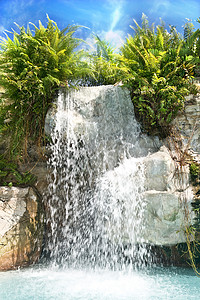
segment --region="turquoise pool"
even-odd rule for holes
[[[160,268],[138,271],[124,272],[120,272],[101,270],[91,271],[93,270],[76,270],[70,269],[62,270],[54,268],[35,267],[22,270],[5,272],[0,273],[0,299],[3,300],[89,300],[117,300],[158,299],[195,300],[200,299],[200,278],[197,277],[192,270],[179,268]]]

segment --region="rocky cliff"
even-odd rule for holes
[[[186,242],[185,226],[192,223],[194,216],[191,205],[193,198],[192,186],[190,180],[189,167],[187,163],[180,167],[179,163],[174,160],[174,152],[170,150],[158,138],[151,138],[141,133],[139,126],[133,118],[134,111],[128,91],[120,87],[106,86],[108,87],[98,87],[84,88],[77,92],[72,92],[71,96],[74,100],[72,114],[74,133],[79,137],[87,136],[87,146],[90,154],[96,152],[95,158],[91,163],[95,164],[105,156],[104,149],[106,143],[108,147],[108,159],[102,166],[111,172],[115,173],[119,165],[127,157],[131,166],[131,156],[142,157],[145,172],[144,189],[141,194],[146,205],[146,209],[144,213],[145,223],[145,229],[142,240],[153,245],[173,245]],[[43,232],[43,215],[41,211],[41,200],[32,188],[0,187],[0,270],[10,269],[31,264],[38,260],[41,252]],[[200,96],[191,97],[187,101],[184,112],[178,116],[174,123],[180,130],[184,143],[197,161],[200,153],[200,126],[199,122],[200,112]],[[40,163],[33,170],[38,179],[36,185],[41,194],[44,194],[47,188],[47,182],[46,178],[47,170],[46,163]],[[48,113],[45,127],[48,135],[55,126],[54,117],[57,109],[53,108]],[[106,130],[106,138],[96,145],[97,135],[99,142]],[[122,117],[119,122],[117,111],[121,111]],[[125,137],[125,143],[121,141],[122,131]],[[69,117],[62,114],[61,118],[66,118],[66,125]],[[28,166],[21,166],[22,170],[26,170]],[[133,178],[130,172],[127,178]],[[131,146],[136,143],[140,147]],[[190,218],[186,219],[186,211]]]

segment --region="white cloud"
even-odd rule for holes
[[[104,31],[103,31],[99,34],[100,38],[107,41],[111,46],[117,50],[118,49],[121,47],[124,41],[124,39],[125,35],[123,31],[119,30],[115,30],[115,31],[110,30],[106,32]]]
[[[12,0],[11,2],[10,0],[7,6],[7,10],[12,12],[12,15],[16,15],[18,14],[26,8],[32,5],[33,4],[33,0]],[[44,0],[40,1],[43,2],[43,1]]]
[[[120,30],[115,30],[117,31],[105,31],[97,32],[97,35],[100,39],[108,42],[110,46],[111,46],[116,50],[117,50],[123,45],[125,36],[124,32]],[[96,42],[94,38],[90,36],[84,41],[87,43],[83,44],[82,43],[81,49],[83,49],[91,51],[91,52],[95,51],[96,47]]]
[[[158,13],[160,17],[162,17],[168,14],[170,6],[171,5],[169,0],[154,0],[152,3],[152,7],[150,11],[150,13]]]
[[[127,0],[107,0],[107,5],[109,5],[111,12],[110,18],[111,20],[111,24],[107,32],[103,31],[101,33],[99,36],[103,39],[109,42],[114,48],[118,49],[123,43],[125,35],[123,31],[121,30],[116,29],[117,26],[120,21],[120,20],[123,15],[123,6],[125,5],[126,1]]]
[[[110,14],[111,21],[110,30],[114,30],[114,29],[120,20],[123,14],[123,8],[126,2],[125,0],[107,0],[106,3],[106,8],[110,10],[111,12],[111,16]]]
[[[1,34],[4,30],[5,32],[5,30],[4,26],[0,25],[0,32]]]
[[[118,30],[116,31],[108,31],[105,35],[105,39],[109,41],[112,46],[117,49],[121,47],[124,41],[124,37],[125,35],[123,31]]]
[[[112,15],[112,22],[110,28],[110,30],[113,30],[117,24],[120,19],[121,15],[120,11],[120,7],[116,8]]]
[[[103,17],[103,22],[107,21],[108,26],[106,31],[104,30],[95,32],[100,38],[101,39],[107,41],[114,48],[118,49],[123,43],[125,37],[125,33],[121,30],[118,30],[117,27],[118,26],[120,21],[124,14],[124,6],[127,0],[106,0],[103,4],[104,9],[106,13],[102,15],[102,11],[101,10],[97,11],[94,12],[96,13],[90,13],[92,12],[85,9],[87,8],[78,7],[77,9],[82,15],[86,15],[90,14],[90,18],[94,27],[90,29],[93,30],[93,28],[97,27],[96,24],[102,23],[102,19]],[[88,48],[92,51],[96,50],[95,43],[95,38],[94,40],[92,36],[90,36],[85,39],[86,43],[84,47],[82,44],[82,47],[88,49]],[[64,2],[68,2],[68,0],[61,0]],[[105,17],[106,15],[106,19],[105,21]]]

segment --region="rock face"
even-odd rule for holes
[[[45,128],[45,132],[50,135],[55,127],[55,118],[59,119],[60,126],[65,129],[64,135],[68,136],[70,132],[76,139],[83,140],[90,157],[95,155],[95,164],[105,158],[105,150],[107,157],[105,162],[108,166],[108,170],[114,168],[127,152],[136,156],[146,155],[150,151],[156,151],[161,144],[158,138],[150,138],[145,135],[141,135],[140,127],[134,116],[134,108],[130,96],[129,91],[125,88],[114,86],[101,86],[97,87],[84,87],[77,91],[71,91],[66,97],[65,93],[61,95],[61,101],[64,105],[61,107],[58,100],[59,111],[57,115],[55,106],[49,111],[46,117]]]
[[[185,166],[180,170],[176,165],[166,147],[162,146],[160,150],[145,157],[137,159],[133,158],[128,159],[121,164],[116,168],[106,173],[102,178],[102,189],[101,201],[104,199],[103,206],[108,206],[107,210],[108,212],[110,207],[110,213],[108,217],[108,223],[111,228],[109,237],[112,240],[119,236],[118,231],[123,232],[119,239],[123,239],[125,243],[143,243],[160,246],[170,246],[186,242],[185,227],[191,224],[194,217],[192,210],[191,202],[193,198],[193,193],[189,181],[189,168]],[[120,214],[120,220],[117,219],[120,211],[123,211],[123,219]],[[116,227],[119,222],[120,226]]]
[[[129,93],[126,89],[120,87],[107,86],[82,88],[78,91],[72,91],[69,95],[71,102],[70,114],[62,110],[59,119],[67,125],[71,122],[74,135],[80,140],[84,140],[90,157],[95,157],[90,163],[94,166],[102,161],[101,173],[109,171],[109,175],[106,179],[108,183],[108,195],[115,190],[113,177],[116,179],[117,188],[126,187],[129,183],[136,186],[132,192],[140,193],[143,203],[143,214],[144,226],[140,240],[134,237],[133,240],[157,245],[174,245],[185,241],[184,227],[186,222],[185,211],[189,212],[190,222],[194,216],[190,203],[193,197],[189,179],[189,169],[185,166],[181,169],[176,165],[169,152],[158,138],[151,138],[141,134],[140,128],[134,117],[134,110]],[[41,252],[43,233],[43,214],[41,208],[41,199],[39,200],[32,188],[0,187],[0,270],[14,269],[20,267],[29,265],[37,261]],[[198,121],[200,116],[200,96],[189,97],[184,113],[179,115],[174,122],[181,130],[186,145],[190,141],[190,147],[196,152],[200,153],[200,125]],[[41,194],[47,189],[47,170],[45,162],[36,166],[32,171],[38,178],[36,186]],[[46,133],[50,135],[55,127],[56,108],[52,108],[47,115],[45,126]],[[135,204],[131,200],[125,209],[128,217],[130,213],[137,215]],[[135,158],[142,159],[143,173],[141,174],[137,168],[132,171],[131,167],[135,168]],[[125,196],[117,193],[116,210],[119,200],[124,203],[130,194],[127,190]],[[125,227],[124,239],[127,241],[129,227],[123,224],[121,231]],[[33,161],[31,166],[22,166],[22,171],[30,170],[35,165]],[[0,145],[0,153],[4,153],[5,145]],[[117,174],[126,176],[117,180]],[[124,157],[126,157],[126,162],[124,165]],[[129,221],[127,216],[124,221]],[[142,177],[138,177],[138,171]],[[64,102],[65,106],[70,103]],[[143,188],[141,190],[141,179]]]
[[[186,98],[187,102],[186,100],[184,111],[179,114],[174,121],[174,123],[180,131],[185,145],[189,144],[188,145],[190,149],[191,147],[193,151],[200,153],[200,121],[199,123],[200,115],[200,94],[196,94],[198,95],[191,95],[187,97]]]
[[[184,230],[186,223],[189,224],[194,216],[191,209],[191,203],[193,196],[189,181],[189,168],[185,166],[180,169],[179,165],[175,163],[166,147],[162,147],[158,150],[163,143],[157,139],[148,137],[142,134],[138,125],[134,117],[134,111],[128,91],[120,87],[107,86],[103,87],[82,88],[80,91],[70,93],[71,108],[70,111],[62,111],[58,118],[65,121],[67,126],[72,120],[73,132],[74,135],[84,140],[87,145],[92,149],[90,153],[91,157],[95,152],[99,154],[95,158],[95,164],[99,164],[98,160],[103,158],[106,152],[107,159],[106,163],[108,166],[102,172],[109,171],[109,177],[104,176],[103,181],[108,183],[105,189],[112,199],[116,197],[121,203],[126,201],[125,198],[130,198],[127,194],[117,196],[113,195],[113,191],[118,189],[120,180],[126,183],[128,180],[134,184],[137,174],[136,170],[123,173],[124,178],[116,181],[115,187],[115,179],[121,171],[118,172],[118,164],[127,165],[135,164],[135,160],[130,157],[142,157],[144,172],[143,176],[144,186],[141,190],[141,195],[145,204],[145,208],[143,214],[145,228],[140,239],[132,239],[138,242],[143,242],[158,245],[172,245],[186,241]],[[181,116],[175,121],[182,125],[182,129],[189,137],[193,128],[193,124],[200,110],[200,100],[196,98],[192,108],[186,107],[186,112],[187,116]],[[55,118],[56,110],[52,109],[47,116],[45,128],[46,128],[46,133],[50,134],[55,126]],[[198,125],[192,140],[192,145],[196,151],[200,151],[199,144],[200,127]],[[130,210],[137,208],[129,202],[130,208],[124,208],[128,217]],[[186,222],[186,211],[189,211],[190,218],[192,219]],[[128,157],[129,163],[123,164],[123,157]],[[126,242],[128,228],[124,234]],[[122,227],[127,228],[125,223]],[[122,144],[122,135],[123,137],[123,147]]]
[[[1,187],[0,190],[0,270],[4,270],[15,269],[19,267],[27,266],[37,261],[40,255],[42,247],[43,231],[43,214],[36,195],[32,188],[5,187]]]
[[[145,234],[144,239],[149,243],[156,245],[173,245],[177,243],[182,243],[186,241],[185,230],[185,226],[190,225],[194,216],[191,204],[193,197],[192,189],[189,182],[189,170],[188,166],[179,167],[179,165],[176,165],[166,147],[163,146],[159,151],[146,157],[144,161],[146,173],[145,174],[146,179],[145,182],[145,191],[143,194],[144,200],[146,203],[146,207],[144,215],[145,221]],[[188,217],[188,212],[189,214],[189,220]]]
[[[163,245],[167,244],[171,245],[173,244],[185,242],[184,226],[193,222],[191,221],[195,218],[194,213],[191,209],[191,204],[193,197],[192,187],[190,185],[189,167],[185,166],[180,169],[175,163],[165,148],[165,151],[162,150],[151,155],[145,159],[146,171],[146,187],[147,191],[144,193],[144,197],[147,203],[147,208],[148,214],[146,215],[147,221],[147,227],[149,231],[147,237],[154,244]],[[186,97],[186,101],[184,111],[179,114],[173,122],[179,131],[180,129],[181,139],[184,147],[188,149],[190,154],[196,162],[200,163],[200,93],[195,96],[193,95]],[[188,210],[190,219],[186,221]]]
[[[29,172],[31,169],[31,174],[32,174],[36,177],[36,181],[34,184],[34,185],[38,192],[42,195],[46,192],[48,185],[48,181],[47,179],[48,175],[47,162],[44,161],[39,163],[37,159],[37,164],[34,162],[29,163],[25,164],[21,164],[19,167],[19,169],[22,173]]]

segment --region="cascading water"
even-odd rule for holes
[[[199,299],[199,278],[195,276],[191,269],[162,267],[139,269],[151,260],[150,252],[145,245],[146,239],[150,241],[158,239],[152,234],[161,218],[155,214],[155,209],[159,195],[165,195],[164,202],[159,201],[160,215],[164,214],[167,206],[166,223],[168,224],[171,203],[179,199],[173,198],[171,191],[162,191],[164,182],[160,181],[161,192],[152,190],[159,181],[144,182],[148,178],[146,174],[153,174],[154,155],[150,155],[150,164],[147,163],[149,157],[145,157],[149,151],[154,151],[161,146],[152,145],[152,140],[140,134],[140,129],[134,117],[134,112],[130,97],[126,90],[118,87],[106,86],[91,88],[83,88],[79,91],[73,91],[66,95],[62,92],[58,99],[56,111],[54,108],[47,116],[46,132],[51,132],[52,142],[50,147],[51,155],[49,162],[49,189],[45,204],[49,214],[46,228],[49,233],[47,247],[51,260],[54,264],[41,264],[21,270],[0,273],[0,299],[9,300],[25,300],[29,299],[88,300],[94,299],[98,300],[167,299]],[[169,229],[161,227],[164,233],[160,237],[164,243],[168,241]],[[163,169],[162,164],[157,160],[158,170]],[[146,200],[142,197],[146,192],[151,197]],[[179,183],[183,187],[187,180]],[[164,166],[166,175],[168,169]],[[151,190],[146,189],[150,184]],[[169,181],[169,188],[173,184]],[[177,207],[178,216],[179,207],[179,203]],[[152,216],[153,222],[149,222]],[[159,151],[160,156],[164,155]]]
[[[132,102],[121,102],[121,97],[125,95],[128,91],[109,86],[107,87],[99,87],[95,95],[96,88],[83,88],[79,91],[73,91],[68,94],[62,93],[58,97],[54,128],[52,134],[51,156],[49,162],[50,173],[49,184],[49,219],[50,229],[48,247],[52,260],[64,266],[83,267],[107,267],[113,269],[123,268],[127,266],[142,266],[148,259],[148,252],[142,237],[144,226],[143,214],[145,207],[145,203],[141,197],[144,190],[144,169],[142,159],[140,132],[140,128],[134,117]]]
[[[150,262],[150,255],[143,239],[145,227],[145,221],[143,217],[146,204],[142,196],[142,192],[144,191],[144,167],[142,158],[131,158],[131,165],[129,159],[125,159],[121,164],[112,171],[106,171],[99,181],[95,197],[95,206],[98,207],[98,215],[102,215],[102,219],[98,219],[97,233],[99,229],[100,229],[104,237],[103,241],[104,253],[110,253],[111,257],[109,257],[110,267],[114,265],[121,268],[129,266],[129,268],[135,268],[144,266],[146,262]],[[111,248],[108,247],[108,240],[111,244]]]

